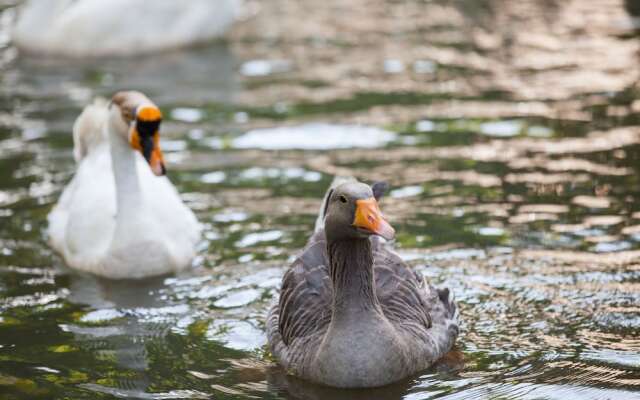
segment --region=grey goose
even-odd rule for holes
[[[378,201],[384,191],[381,185],[369,186],[354,180],[332,187],[326,194],[317,229],[304,249],[284,275],[279,300],[270,310],[267,321],[267,334],[271,352],[288,373],[324,385],[348,388],[381,386],[403,379],[429,367],[451,349],[458,334],[458,310],[448,289],[437,289],[425,282],[424,278],[412,269],[395,253],[388,241],[396,234],[379,210]]]

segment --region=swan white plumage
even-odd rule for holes
[[[76,57],[126,55],[154,52],[187,46],[212,40],[223,36],[238,16],[242,5],[241,0],[192,0],[186,1],[164,0],[28,0],[20,9],[12,34],[12,41],[18,48],[32,53],[71,56]]]
[[[200,238],[200,226],[192,211],[182,202],[175,188],[164,174],[164,164],[159,145],[160,110],[144,95],[138,92],[118,92],[109,104],[101,98],[85,108],[74,124],[74,153],[78,166],[75,175],[48,216],[50,243],[64,258],[69,267],[114,279],[140,278],[174,272],[187,268],[196,254],[196,246]]]

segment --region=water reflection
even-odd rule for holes
[[[130,58],[117,58],[101,60],[73,60],[74,66],[70,68],[69,61],[63,58],[20,57],[4,72],[2,79],[4,96],[19,97],[26,103],[20,105],[20,110],[35,112],[47,116],[52,116],[45,111],[59,114],[66,107],[80,108],[97,95],[109,96],[120,88],[135,88],[146,93],[160,104],[167,105],[178,104],[182,106],[209,103],[231,103],[240,87],[235,74],[235,58],[226,44],[214,44],[203,48],[186,51],[175,51],[163,54]],[[46,118],[47,124],[55,124],[58,118]],[[47,106],[43,107],[42,100],[50,99]],[[174,79],[167,80],[166,76],[173,76]],[[71,112],[66,118],[73,119]]]
[[[637,161],[640,157],[637,51],[637,26],[623,8],[634,10],[634,2],[439,1],[425,2],[360,1],[349,5],[271,0],[262,4],[258,14],[233,32],[231,44],[138,58],[69,64],[59,59],[17,58],[10,46],[0,51],[0,139],[0,390],[11,398],[219,398],[408,398],[637,398],[640,315],[640,221]],[[397,228],[401,255],[433,283],[451,286],[460,304],[463,322],[459,346],[464,365],[437,367],[398,385],[369,391],[340,391],[314,386],[291,377],[272,363],[265,348],[264,319],[285,268],[311,232],[323,192],[335,174],[353,174],[368,181],[387,179],[392,188],[381,206]],[[180,275],[142,282],[111,282],[69,272],[47,246],[43,234],[46,214],[73,172],[70,126],[83,104],[95,94],[107,95],[121,86],[146,90],[165,111],[163,138],[171,178],[205,226],[203,249],[194,269]]]
[[[296,378],[288,375],[276,367],[272,367],[268,376],[268,382],[271,389],[286,394],[288,398],[303,400],[319,400],[323,399],[350,400],[362,400],[375,398],[378,399],[394,399],[401,398],[411,388],[414,381],[410,380],[380,388],[362,390],[364,389],[342,390],[316,385]]]
[[[151,381],[145,371],[149,368],[145,344],[150,338],[163,336],[170,327],[173,320],[171,316],[188,310],[187,306],[168,306],[161,298],[159,291],[163,286],[163,278],[148,279],[143,282],[114,282],[87,275],[73,274],[70,277],[68,302],[87,307],[91,310],[82,316],[77,323],[59,325],[63,331],[73,334],[75,343],[92,347],[100,352],[101,356],[110,358],[119,369],[127,371],[133,379],[115,380],[118,389],[126,388],[130,393],[138,395],[145,393],[149,388]]]

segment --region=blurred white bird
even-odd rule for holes
[[[242,4],[242,0],[63,0],[27,0],[19,10],[18,17],[12,32],[12,41],[18,48],[31,53],[78,57],[121,56],[162,51],[206,42],[223,36],[239,15]]]
[[[50,243],[64,258],[68,266],[112,279],[140,278],[174,272],[187,268],[196,254],[196,246],[200,238],[200,227],[192,211],[185,206],[175,188],[164,175],[165,169],[159,141],[160,110],[144,94],[137,92],[118,92],[109,104],[103,100],[98,100],[85,108],[74,124],[74,153],[78,164],[77,171],[48,217]]]

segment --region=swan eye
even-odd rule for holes
[[[340,195],[339,198],[340,202],[345,203],[349,202],[348,201],[347,199],[344,195]]]

